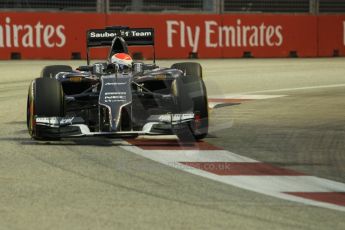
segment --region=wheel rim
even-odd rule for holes
[[[32,91],[33,84],[30,88],[28,97],[27,108],[27,122],[29,134],[32,136],[34,136],[36,123],[34,118],[34,114],[35,110],[34,108],[33,89]]]

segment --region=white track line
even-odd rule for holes
[[[180,149],[176,149],[176,146],[170,147],[175,150],[167,150],[164,141],[176,140],[175,136],[163,137],[165,138],[157,137],[150,139],[153,141],[163,141],[160,145],[162,149],[159,149],[159,145],[156,147],[148,146],[136,146],[124,141],[122,148],[128,151],[163,164],[183,171],[244,189],[282,199],[325,208],[341,211],[345,211],[345,206],[333,204],[328,201],[322,202],[315,200],[287,194],[288,192],[303,193],[314,193],[323,192],[331,194],[335,192],[345,192],[345,184],[313,176],[300,175],[278,175],[263,175],[259,175],[260,171],[255,175],[220,175],[214,171],[186,165],[186,162],[201,164],[203,163],[213,165],[211,164],[224,163],[230,165],[230,167],[237,163],[252,164],[261,164],[260,162],[225,150],[194,149],[190,150]],[[218,104],[227,103],[226,99],[243,100],[255,100],[277,98],[287,96],[285,95],[249,95],[256,93],[264,93],[290,91],[340,87],[344,87],[345,84],[337,84],[333,85],[329,85],[305,87],[270,90],[250,92],[234,95],[228,94],[216,96],[216,95],[209,97],[214,101],[210,103],[213,107]],[[168,147],[173,143],[167,142]],[[223,103],[221,99],[225,99]]]
[[[245,93],[247,94],[230,94],[218,95],[213,95],[208,98],[213,99],[228,99],[245,100],[259,100],[276,98],[283,97],[287,95],[271,95],[253,94],[249,94]]]
[[[258,161],[233,153],[229,154],[229,152],[225,150],[183,150],[164,150],[164,154],[162,154],[162,150],[144,150],[136,146],[124,146],[123,148],[131,152],[135,151],[134,152],[139,155],[144,156],[151,159],[155,159],[156,161],[163,162],[168,164],[172,164],[178,162],[258,162]],[[179,164],[180,167],[186,167],[184,166]]]
[[[330,88],[345,87],[345,84],[332,84],[328,85],[324,85],[312,86],[300,87],[286,88],[267,90],[256,91],[237,93],[236,95],[242,95],[257,94],[266,93],[285,92],[291,91],[306,90],[321,89],[326,88]],[[235,95],[235,94],[223,94],[224,97],[231,97]],[[212,97],[216,97],[214,96],[212,95]]]
[[[288,96],[286,95],[261,95],[264,94],[268,93],[285,92],[291,91],[306,90],[321,89],[326,88],[330,88],[345,87],[345,84],[332,84],[328,85],[309,86],[301,87],[285,88],[277,89],[265,90],[244,92],[233,94],[223,94],[219,95],[215,94],[211,94],[210,93],[209,98],[213,99],[214,98],[233,99],[252,100],[268,99],[281,97]]]
[[[174,168],[223,183],[259,193],[286,200],[298,202],[309,205],[332,209],[340,211],[345,211],[345,207],[325,202],[321,202],[292,195],[285,193],[288,192],[345,192],[345,184],[312,176],[302,176],[304,175],[290,176],[281,175],[273,176],[262,176],[220,175],[180,163],[181,162],[237,162],[260,163],[257,161],[246,157],[224,150],[146,150],[126,142],[121,148],[125,150]]]
[[[241,103],[241,101],[252,100],[260,100],[277,98],[281,97],[285,97],[287,95],[260,95],[240,94],[225,94],[223,95],[216,95],[210,96],[208,97],[209,101],[208,104],[209,108],[214,108],[218,105],[220,104],[235,103]],[[231,100],[234,100],[232,103]]]

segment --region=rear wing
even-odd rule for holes
[[[112,27],[107,27],[104,29],[91,29],[87,31],[87,60],[89,64],[89,48],[93,47],[97,47],[112,46],[113,39],[116,37],[122,37],[125,41],[128,46],[153,46],[154,56],[155,61],[154,32],[154,28],[132,28],[126,27],[114,26]]]
[[[136,46],[134,45],[141,46],[150,45],[154,46],[154,28],[140,28],[118,27],[108,27],[104,29],[92,29],[87,31],[87,47],[107,46],[111,46],[113,40],[115,36],[122,37],[126,42],[128,46]]]

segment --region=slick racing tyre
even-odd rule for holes
[[[62,117],[65,115],[64,106],[64,97],[62,87],[60,82],[54,79],[50,78],[38,78],[31,82],[29,89],[27,101],[27,125],[29,133],[34,139],[56,139],[49,132],[49,128],[43,127],[39,127],[36,123],[35,117]]]
[[[180,113],[184,113],[193,112],[195,115],[194,119],[187,127],[177,130],[176,131],[176,135],[182,140],[189,141],[193,140],[198,140],[202,139],[206,137],[208,133],[208,126],[209,122],[208,117],[208,109],[207,94],[205,85],[202,79],[202,66],[198,63],[188,62],[179,63],[173,64],[171,68],[179,69],[184,72],[183,76],[177,78],[174,84],[173,91],[174,89],[177,96],[177,100],[178,108]]]
[[[42,69],[40,77],[41,76],[43,78],[55,78],[55,75],[60,72],[71,72],[73,70],[71,66],[65,65],[48,65],[50,66],[46,66]]]

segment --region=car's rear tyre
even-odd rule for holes
[[[186,73],[184,74],[189,76],[188,80],[192,81],[196,81],[200,79],[202,79],[202,68],[200,64],[195,62],[179,62],[181,63],[176,63],[171,66],[171,68],[178,69]]]
[[[199,63],[189,62],[179,63],[173,64],[171,68],[182,70],[185,74],[174,82],[175,86],[173,88],[177,96],[177,100],[178,108],[180,113],[192,112],[195,114],[194,121],[190,123],[188,127],[180,129],[175,131],[176,135],[183,141],[201,140],[206,137],[208,133],[208,109],[207,94],[205,85],[202,79],[202,68]]]
[[[50,66],[46,66],[42,69],[40,77],[41,76],[43,78],[54,78],[57,73],[62,72],[71,72],[73,70],[71,66],[65,65],[48,65]]]
[[[64,97],[62,87],[60,82],[55,79],[47,78],[36,78],[31,84],[29,88],[27,103],[27,125],[30,135],[35,139],[55,139],[57,138],[46,132],[41,128],[36,125],[35,116],[44,117],[61,117],[65,116]]]

